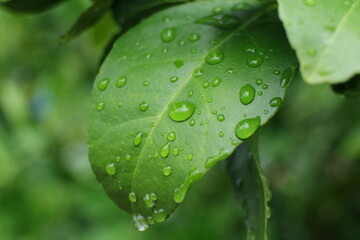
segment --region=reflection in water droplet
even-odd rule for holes
[[[205,59],[208,64],[213,65],[217,64],[223,61],[224,60],[224,56],[223,52],[219,49],[215,50],[210,53],[206,56],[206,59]]]
[[[251,103],[254,100],[255,96],[255,92],[256,92],[254,87],[250,84],[245,84],[247,85],[242,86],[240,90],[240,102],[245,105],[247,105]]]
[[[219,86],[221,82],[221,78],[219,77],[218,77],[214,78],[214,80],[212,82],[212,86],[215,87]]]
[[[176,156],[180,155],[179,154],[179,150],[176,146],[173,150],[173,154]]]
[[[263,60],[261,56],[251,56],[250,58],[249,56],[247,63],[249,67],[255,68],[261,66],[263,62]]]
[[[174,82],[173,83],[178,81],[180,79],[176,76],[172,76],[171,78],[170,76],[170,82]]]
[[[174,40],[176,33],[176,32],[175,28],[166,28],[166,30],[165,28],[161,34],[161,40],[166,43],[172,42]]]
[[[164,222],[167,216],[167,215],[164,209],[159,209],[161,210],[155,210],[154,213],[153,218],[155,221],[155,222],[159,223]]]
[[[181,102],[176,102],[172,103],[169,107],[168,113],[170,118],[175,121],[178,122],[184,121],[188,119],[194,114],[196,107],[197,106],[193,103],[188,101],[179,101]]]
[[[190,127],[191,126],[194,126],[196,122],[195,123],[195,119],[192,118],[189,122]]]
[[[282,74],[281,75],[280,82],[280,86],[283,88],[288,86],[290,82],[291,78],[293,74],[293,70],[291,68],[287,68],[289,69],[284,70]]]
[[[125,158],[127,161],[131,161],[131,155],[130,154],[126,154]]]
[[[142,134],[144,133],[140,132],[139,133],[138,132],[134,138],[133,142],[134,146],[139,146],[141,144],[142,140]]]
[[[255,132],[259,127],[261,122],[260,117],[256,117],[254,118],[249,118],[242,120],[236,125],[235,132],[236,136],[240,139],[246,139],[250,137],[251,135],[255,133]]]
[[[201,36],[200,35],[196,33],[192,33],[191,35],[190,33],[189,40],[191,42],[195,42],[200,40]]]
[[[135,192],[131,192],[131,194],[130,192],[128,197],[130,201],[130,202],[134,203],[138,200],[137,199]]]
[[[150,105],[146,102],[141,102],[139,106],[139,110],[142,112],[144,112],[148,110],[149,106]]]
[[[143,200],[145,204],[148,208],[152,208],[155,204],[153,200],[150,198],[150,194],[148,192],[143,199]]]
[[[266,89],[268,89],[268,85],[266,84],[265,84],[261,87],[265,90]]]
[[[281,72],[278,70],[274,70],[273,73],[275,75],[280,75]]]
[[[172,170],[173,169],[169,166],[163,168],[163,172],[164,176],[169,176],[171,174]]]
[[[134,227],[139,231],[145,231],[148,227],[148,225],[145,219],[142,215],[134,215],[133,218],[134,223]]]
[[[111,176],[115,175],[116,173],[116,169],[114,163],[110,163],[112,164],[107,164],[105,169],[107,174]]]
[[[174,132],[170,132],[167,137],[168,140],[170,141],[174,141],[176,138],[176,133]]]
[[[256,79],[256,85],[257,85],[259,86],[263,84],[263,80],[261,79]]]
[[[102,101],[101,103],[98,103],[96,107],[97,111],[102,111],[104,109],[105,105]]]
[[[210,85],[211,84],[207,81],[205,81],[203,85],[203,86],[205,89],[209,87]]]
[[[109,78],[105,78],[101,80],[100,80],[97,86],[100,91],[102,91],[106,90],[106,89],[108,86],[110,82],[110,79]]]
[[[270,100],[270,106],[273,107],[278,107],[282,105],[282,99],[280,97],[276,97]]]
[[[190,97],[193,96],[193,90],[190,90],[188,93],[189,98]]]
[[[168,157],[170,150],[170,144],[169,142],[165,144],[162,148],[160,152],[160,155],[164,158]]]
[[[191,161],[192,159],[193,161],[193,154],[189,153],[191,154],[188,154],[187,159]]]
[[[224,136],[224,132],[222,131],[219,132],[219,137],[223,137]]]
[[[225,120],[225,116],[223,114],[219,114],[218,116],[217,114],[217,119],[219,122],[223,122]]]
[[[117,87],[120,88],[121,88],[126,85],[127,81],[127,77],[125,76],[121,76],[121,77],[117,79],[116,84]]]
[[[194,70],[193,75],[195,77],[199,77],[203,75],[203,70],[199,69],[195,69],[197,70]]]

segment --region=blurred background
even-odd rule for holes
[[[118,30],[109,13],[96,26],[67,45],[58,44],[58,39],[90,3],[85,0],[67,2],[45,13],[34,15],[15,14],[0,8],[0,240],[65,240],[69,239],[106,240],[120,239],[133,240],[154,239],[165,240],[196,239],[223,240],[242,239],[244,228],[224,163],[220,164],[193,187],[185,201],[165,223],[155,225],[143,233],[133,229],[131,216],[116,207],[107,196],[95,179],[88,162],[86,140],[90,90],[103,52],[108,42]],[[269,240],[356,240],[360,239],[360,99],[348,100],[334,94],[327,85],[314,86],[306,85],[299,76],[288,89],[286,101],[274,119],[261,130],[261,150],[262,164],[270,181],[273,197],[270,203],[272,211],[269,229]]]

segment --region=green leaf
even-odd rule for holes
[[[253,4],[244,9],[238,1],[199,2],[186,4],[167,9],[152,16],[120,37],[102,66],[95,82],[92,94],[92,110],[88,140],[90,161],[94,172],[110,197],[118,206],[133,214],[137,227],[143,231],[147,225],[144,219],[151,223],[164,221],[184,199],[187,190],[219,161],[225,159],[243,141],[236,136],[243,138],[248,137],[273,116],[282,102],[286,87],[292,79],[297,66],[296,59],[286,39],[282,25],[277,17],[275,5]],[[152,194],[156,194],[156,200],[151,199]],[[225,25],[232,23],[232,29]],[[216,24],[211,23],[218,18]]]
[[[245,219],[245,223],[247,227],[247,235],[245,239],[267,240],[267,221],[271,215],[271,211],[267,204],[271,197],[271,193],[268,185],[268,181],[264,175],[260,163],[258,148],[258,134],[256,134],[236,148],[235,152],[227,159],[227,167],[240,207]]]
[[[360,29],[359,25],[360,19],[360,0],[278,0],[280,17],[284,23],[290,42],[296,52],[301,65],[301,72],[306,82],[314,84],[323,83],[338,83],[345,82],[356,74],[360,73]]]
[[[40,12],[45,10],[65,0],[12,0],[2,3],[0,3],[0,5],[4,6],[9,9],[14,11],[23,12]]]
[[[75,37],[81,33],[83,31],[97,23],[109,9],[112,4],[114,0],[97,0],[84,12],[83,12],[79,18],[74,24],[60,40],[62,43],[66,43],[70,41]]]
[[[129,29],[133,25],[139,22],[143,18],[158,10],[162,9],[169,6],[181,3],[191,1],[189,0],[134,0],[130,1],[124,0],[115,0],[113,9],[114,15],[117,21],[121,24],[124,29]]]

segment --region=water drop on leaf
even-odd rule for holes
[[[106,168],[105,169],[107,174],[111,176],[115,175],[116,173],[116,169],[114,163],[113,163],[106,165]]]
[[[170,118],[175,121],[178,122],[184,121],[188,119],[194,114],[196,107],[197,106],[193,103],[188,101],[182,101],[173,103],[169,106],[169,110],[168,113]]]
[[[174,40],[176,33],[176,32],[175,28],[166,28],[166,30],[165,28],[161,34],[161,40],[166,43],[168,43]]]
[[[121,88],[125,86],[127,82],[127,77],[125,76],[123,76],[119,78],[118,79],[116,82],[116,86],[119,88]]]
[[[110,82],[110,79],[109,78],[105,78],[101,80],[100,80],[97,86],[100,91],[102,91],[106,90],[106,89],[108,86]]]
[[[129,193],[129,197],[128,195],[130,202],[135,203],[137,200],[136,194],[133,192]]]
[[[170,150],[170,143],[166,143],[162,148],[160,152],[160,155],[164,158],[168,157]]]
[[[235,132],[236,136],[240,139],[246,139],[250,137],[251,135],[255,133],[255,132],[259,127],[261,122],[260,117],[256,117],[254,118],[249,118],[242,120],[236,125]]]
[[[147,111],[149,107],[149,104],[146,102],[141,102],[139,106],[139,110],[143,112]]]
[[[137,133],[133,141],[134,146],[139,146],[141,144],[142,140],[142,134],[144,133],[140,132],[138,133]]]
[[[163,168],[163,173],[165,176],[169,176],[171,174],[172,170],[173,169],[169,166]]]
[[[208,64],[213,65],[221,63],[224,59],[224,55],[222,51],[220,49],[216,49],[218,50],[215,50],[209,53],[206,57],[206,59],[205,59]]]
[[[245,105],[247,105],[251,103],[254,100],[255,96],[255,89],[251,84],[247,84],[243,86],[242,86],[240,90],[240,102]]]
[[[270,106],[273,107],[278,107],[282,105],[282,99],[280,97],[276,97],[270,100]]]

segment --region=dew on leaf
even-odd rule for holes
[[[188,101],[178,101],[180,102],[175,102],[170,105],[169,107],[168,114],[171,119],[177,122],[179,122],[184,121],[188,119],[194,114],[196,107],[197,106],[193,103]]]
[[[122,76],[118,78],[116,82],[116,86],[119,88],[121,88],[125,86],[127,82],[127,78],[126,76]]]
[[[209,103],[210,103],[214,100],[212,98],[208,98],[207,101]]]
[[[218,116],[217,114],[217,119],[219,122],[223,122],[225,120],[225,116],[223,114],[219,114]]]
[[[236,11],[243,10],[250,8],[250,5],[247,3],[237,3],[239,4],[235,4],[232,9]]]
[[[261,79],[256,79],[256,83],[255,81],[256,85],[258,85],[259,86],[263,84],[263,80]]]
[[[270,106],[273,107],[278,107],[282,105],[282,99],[280,97],[276,97],[270,100]]]
[[[127,161],[131,161],[131,155],[130,154],[126,154],[125,157],[125,158]]]
[[[165,28],[161,34],[161,40],[166,43],[172,42],[174,40],[176,33],[176,32],[175,28],[166,28],[166,30]]]
[[[118,183],[118,188],[120,191],[123,190],[123,187],[120,181]]]
[[[171,78],[170,76],[170,82],[172,82],[173,83],[178,81],[180,79],[176,76],[172,76]]]
[[[134,226],[138,231],[144,231],[149,227],[147,222],[145,218],[142,215],[138,214],[133,216]]]
[[[134,203],[137,201],[137,197],[135,193],[136,192],[132,192],[128,194],[130,195],[128,197],[131,202]]]
[[[102,101],[101,103],[98,103],[96,107],[97,111],[102,111],[104,109],[105,105]]]
[[[190,90],[188,93],[189,98],[190,97],[193,96],[193,90]]]
[[[149,80],[148,82],[147,80],[143,82],[143,86],[147,87],[148,85],[149,87]]]
[[[194,126],[196,123],[195,119],[193,117],[189,122],[190,127],[191,126]]]
[[[176,60],[172,63],[178,68],[181,68],[184,64],[184,60]]]
[[[163,168],[163,172],[164,176],[169,176],[171,174],[172,170],[173,169],[169,166]]]
[[[244,46],[243,50],[246,52],[251,53],[255,53],[256,52],[256,48],[255,45],[251,44],[248,44]]]
[[[268,85],[266,84],[265,83],[262,87],[262,89],[265,89],[263,90],[268,89]]]
[[[225,56],[224,55],[223,51],[219,49],[215,50],[211,52],[207,55],[205,60],[207,61],[205,62],[211,65],[213,65],[221,63],[224,59]]]
[[[179,154],[179,150],[176,146],[173,150],[173,154],[176,156],[180,155]]]
[[[224,11],[224,9],[222,7],[218,6],[216,7],[214,7],[212,11],[214,13],[220,13]]]
[[[140,145],[142,141],[142,137],[143,133],[141,132],[139,132],[139,134],[138,132],[134,138],[133,142],[134,146],[138,146]]]
[[[245,85],[241,87],[240,92],[240,102],[245,105],[247,105],[251,103],[254,99],[255,97],[255,92],[256,92],[254,87],[250,84],[245,84]]]
[[[144,112],[148,110],[149,106],[150,105],[146,102],[141,102],[139,105],[139,110],[142,112]]]
[[[118,108],[121,108],[123,106],[122,102],[119,102],[117,105]]]
[[[180,187],[175,190],[173,198],[176,203],[180,203],[183,202],[187,192],[193,183],[198,180],[204,176],[205,172],[199,171],[198,169],[194,169],[190,171],[187,176],[184,183],[180,185]]]
[[[189,40],[191,42],[195,42],[200,40],[201,36],[200,35],[196,33],[192,33],[191,35],[190,33]]]
[[[282,74],[281,75],[280,82],[280,86],[283,88],[288,86],[290,82],[291,78],[292,74],[293,76],[293,70],[291,68],[287,68],[289,69],[284,70]]]
[[[106,89],[108,86],[110,82],[110,79],[109,78],[105,78],[101,80],[100,80],[97,86],[100,91],[102,91],[106,90]]]
[[[150,194],[148,192],[143,199],[144,203],[145,203],[146,207],[151,208],[155,205],[154,201],[150,198]]]
[[[261,56],[252,56],[248,58],[247,63],[249,67],[255,68],[261,66],[263,62],[263,60]]]
[[[203,86],[205,89],[209,87],[210,85],[211,84],[207,81],[206,80],[203,84]]]
[[[164,158],[168,157],[170,150],[170,144],[169,142],[165,144],[162,148],[160,152],[160,155]]]
[[[225,159],[230,155],[229,153],[224,151],[224,149],[221,149],[217,155],[211,156],[208,158],[207,159],[205,163],[205,168],[209,169],[210,168],[214,166],[218,161]]]
[[[157,197],[155,193],[150,193],[150,198],[152,201],[156,201],[157,199]]]
[[[111,176],[115,175],[116,173],[116,169],[114,163],[109,163],[111,164],[107,164],[105,168],[106,173]]]
[[[252,134],[254,134],[257,129],[259,128],[261,121],[259,116],[258,116],[254,118],[249,118],[242,120],[237,124],[235,128],[235,132],[236,136],[240,139],[245,139],[249,138]]]
[[[223,137],[224,136],[224,132],[222,131],[219,132],[219,137]]]
[[[193,154],[189,153],[191,154],[188,154],[187,159],[191,161],[192,159],[193,161]]]
[[[174,141],[176,138],[176,133],[174,132],[170,132],[167,137],[168,140],[170,141]]]
[[[263,92],[262,91],[258,91],[257,94],[258,96],[262,96]]]
[[[149,225],[151,225],[155,224],[155,222],[152,216],[148,216],[150,217],[147,217],[147,221]]]
[[[195,77],[199,77],[203,75],[203,70],[199,69],[195,69],[193,73],[194,78]]]
[[[161,210],[155,210],[154,213],[153,218],[155,221],[155,222],[159,223],[164,222],[167,216],[167,215],[164,209],[159,209]]]
[[[273,73],[275,75],[280,75],[281,71],[280,73],[280,70],[274,70]]]
[[[240,22],[241,21],[237,18],[231,15],[225,14],[214,14],[216,15],[212,15],[201,18],[195,21],[198,23],[209,25],[222,29],[231,29],[237,26]]]
[[[117,162],[120,162],[121,161],[121,157],[119,156],[117,156],[116,159]]]
[[[219,77],[215,77],[217,78],[214,78],[212,82],[212,86],[215,87],[219,86],[221,82],[221,78]]]

